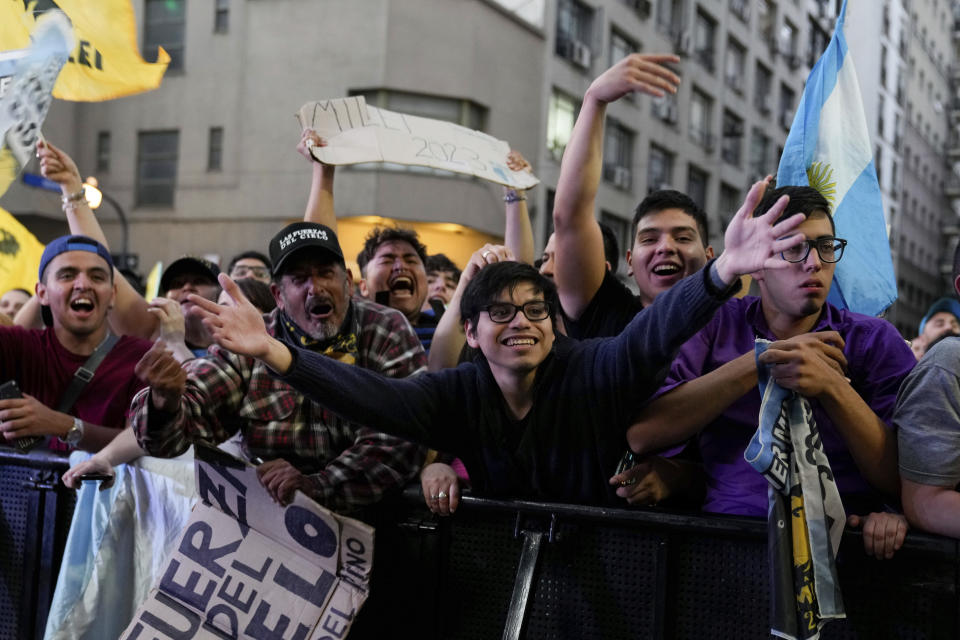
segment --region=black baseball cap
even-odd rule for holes
[[[305,222],[297,222],[287,226],[270,240],[269,249],[270,257],[273,263],[273,275],[276,276],[282,273],[283,267],[291,255],[303,249],[315,249],[324,251],[333,256],[340,264],[344,264],[344,257],[336,234],[331,228],[317,223]]]
[[[165,295],[170,288],[170,283],[175,277],[185,273],[195,273],[204,275],[209,277],[214,285],[219,286],[218,277],[220,270],[218,266],[214,263],[201,257],[187,256],[178,259],[172,262],[163,273],[160,280],[160,294]]]

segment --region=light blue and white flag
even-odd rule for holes
[[[881,195],[856,72],[842,31],[847,4],[844,0],[830,43],[810,73],[781,157],[778,173],[778,185],[808,185],[818,189],[832,204],[837,236],[849,241],[841,261],[837,263],[828,301],[835,306],[870,315],[878,315],[890,306],[898,297]]]

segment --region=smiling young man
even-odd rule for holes
[[[595,200],[602,174],[604,125],[607,105],[631,93],[642,92],[658,97],[675,92],[679,78],[662,64],[679,61],[675,56],[633,54],[620,61],[594,80],[585,94],[582,106],[563,157],[553,212],[555,235],[555,260],[553,269],[569,335],[580,339],[617,335],[640,309],[650,305],[655,298],[687,276],[699,270],[714,254],[708,245],[707,215],[687,195],[671,190],[654,191],[635,209],[632,226],[635,240],[625,255],[640,294],[636,296],[608,270],[604,256],[602,232],[595,216]]]
[[[221,443],[240,431],[247,454],[267,461],[257,468],[262,482],[275,498],[286,503],[298,489],[331,509],[345,511],[376,502],[386,492],[400,487],[419,471],[424,452],[415,445],[337,417],[284,383],[271,377],[263,363],[214,345],[207,356],[174,367],[171,356],[159,344],[137,364],[137,371],[150,386],[134,400],[132,426],[144,451],[166,458],[182,454],[194,441]],[[270,241],[270,253],[274,270],[271,286],[278,308],[266,317],[271,334],[323,357],[392,377],[404,377],[425,367],[425,354],[400,312],[351,295],[353,284],[334,231],[322,225],[302,221],[287,226]],[[196,304],[208,299],[194,293],[189,299]]]
[[[744,460],[744,450],[756,429],[761,401],[753,346],[757,336],[773,341],[759,360],[774,365],[771,376],[782,386],[808,398],[847,513],[864,513],[881,509],[885,497],[898,495],[896,435],[890,425],[898,387],[916,362],[908,346],[887,321],[838,309],[826,302],[836,263],[841,259],[846,240],[836,239],[828,202],[811,187],[782,187],[767,195],[757,210],[762,212],[784,194],[790,196],[789,213],[803,213],[805,220],[797,229],[807,241],[779,257],[785,268],[760,270],[753,274],[762,296],[728,301],[711,322],[682,347],[657,398],[645,408],[639,421],[628,431],[628,440],[636,453],[650,453],[699,434],[698,444],[708,478],[705,511],[760,516],[767,514],[767,480]]]
[[[7,442],[27,436],[55,436],[65,444],[52,440],[50,447],[64,449],[70,445],[96,452],[113,439],[125,425],[125,415],[132,397],[143,385],[134,374],[134,365],[151,346],[149,342],[123,336],[106,354],[68,413],[55,410],[77,371],[108,337],[107,314],[114,303],[116,293],[112,260],[107,249],[91,238],[76,235],[60,237],[49,243],[42,254],[36,291],[48,329],[30,330],[14,327],[0,327],[0,383],[15,380],[24,398],[0,400],[0,432]]]
[[[796,217],[772,226],[786,202],[781,202],[764,217],[750,217],[765,183],[758,183],[727,229],[726,250],[715,262],[661,296],[656,304],[638,314],[625,331],[615,338],[581,342],[556,336],[554,326],[556,310],[554,286],[531,266],[503,261],[481,268],[465,289],[459,306],[468,340],[483,355],[473,362],[403,380],[391,380],[354,367],[346,367],[268,335],[261,318],[226,276],[220,280],[235,302],[225,307],[197,299],[216,341],[227,348],[258,358],[279,374],[278,378],[301,390],[335,413],[459,456],[469,471],[474,490],[485,494],[536,497],[562,501],[616,503],[617,497],[606,480],[622,452],[624,433],[630,417],[656,388],[677,348],[703,325],[739,284],[738,275],[765,267],[780,268],[780,259],[773,254],[794,245],[800,238],[787,235],[802,217]]]

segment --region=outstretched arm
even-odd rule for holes
[[[311,162],[312,168],[312,174],[311,187],[304,216],[304,221],[322,224],[337,232],[337,222],[335,213],[333,187],[336,167],[318,162],[311,154],[311,148],[315,146],[321,147],[327,144],[314,130],[308,128],[303,131],[296,150]]]
[[[216,342],[233,353],[253,357],[263,362],[286,382],[344,419],[445,451],[457,451],[455,435],[444,428],[450,421],[453,400],[450,393],[445,393],[440,374],[426,373],[403,379],[393,379],[362,368],[344,364],[320,354],[291,348],[268,334],[259,311],[254,308],[232,280],[224,274],[220,274],[219,280],[230,300],[223,306],[193,295],[189,298],[197,307]]]
[[[516,260],[530,264],[534,262],[534,250],[533,233],[528,211],[525,190],[504,187],[505,215],[506,222],[505,226],[504,245],[512,253]],[[524,171],[531,172],[531,166],[519,151],[511,151],[508,155],[506,162],[507,166],[513,171]]]
[[[37,148],[42,173],[45,177],[58,183],[65,199],[64,209],[71,233],[89,236],[109,248],[106,238],[100,225],[84,197],[76,198],[76,194],[81,192],[83,183],[75,163],[69,155],[48,142],[39,141]],[[111,326],[117,334],[153,339],[159,331],[159,319],[151,314],[147,303],[115,268],[114,279],[117,285],[117,294],[115,306],[109,316]]]
[[[595,79],[586,92],[581,109],[562,160],[553,213],[556,242],[555,277],[562,306],[567,315],[575,319],[580,317],[600,287],[606,271],[602,234],[595,218],[594,203],[601,177],[603,134],[606,105],[632,92],[641,92],[656,96],[675,93],[679,78],[662,64],[680,61],[676,56],[667,54],[631,54]]]

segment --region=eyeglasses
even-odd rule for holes
[[[822,237],[814,239],[806,240],[796,246],[781,252],[781,257],[785,260],[792,263],[799,263],[805,261],[809,254],[811,249],[815,248],[821,261],[825,263],[836,263],[842,258],[844,248],[847,244],[847,240],[834,237]]]
[[[267,278],[269,275],[269,270],[265,267],[258,267],[239,265],[234,268],[231,277],[235,278],[239,278],[252,276],[258,278]]]
[[[522,311],[525,317],[531,322],[541,321],[549,317],[551,308],[550,303],[542,300],[532,300],[520,305],[515,305],[511,303],[501,302],[493,303],[482,309],[487,312],[492,322],[503,324],[512,322],[518,311]]]

